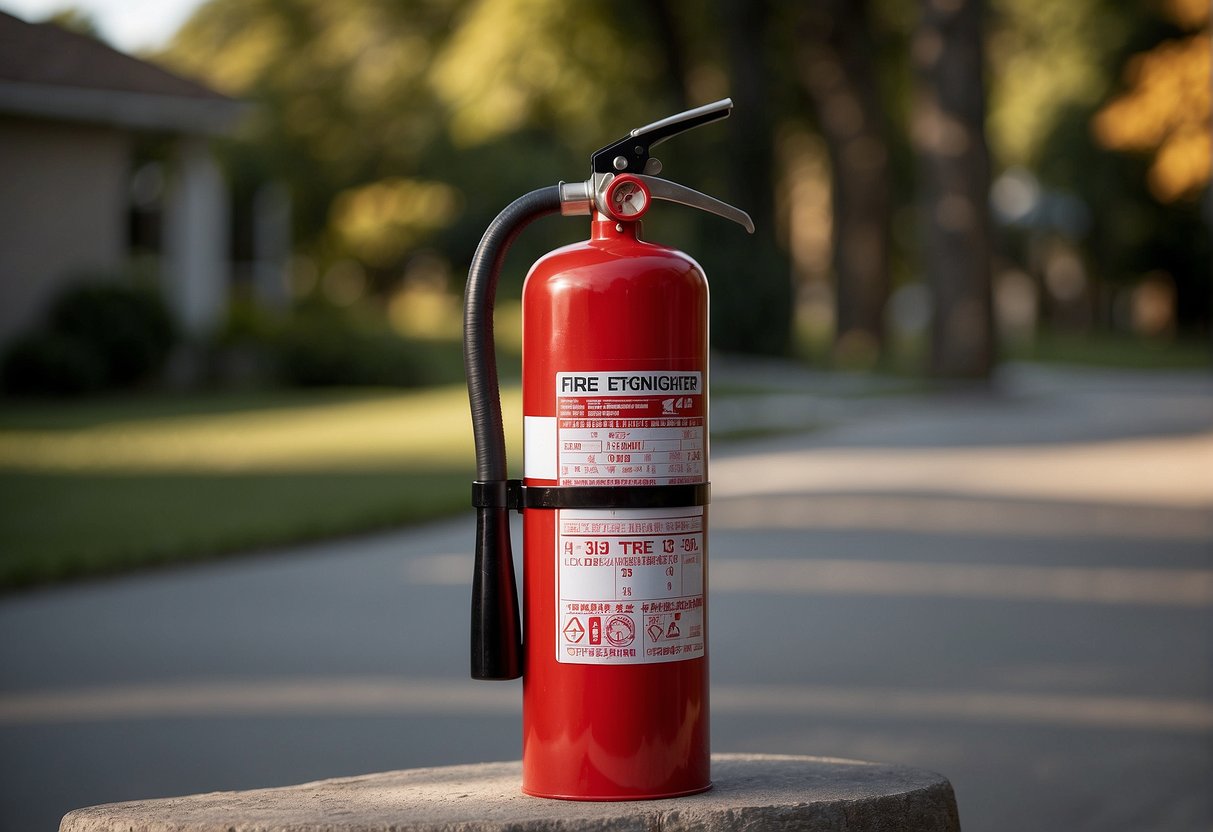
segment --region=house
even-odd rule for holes
[[[159,204],[159,269],[163,294],[183,330],[201,336],[217,327],[226,313],[229,272],[229,197],[208,140],[235,130],[247,106],[145,61],[126,55],[92,38],[49,24],[32,24],[0,12],[0,346],[38,323],[48,304],[66,284],[84,274],[112,274],[126,268],[131,252],[132,183],[137,145],[154,139],[168,147],[163,196]]]

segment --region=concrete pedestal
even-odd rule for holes
[[[521,764],[514,762],[417,769],[330,780],[282,788],[217,793],[105,805],[73,811],[63,819],[59,832],[309,832],[503,831],[642,830],[845,830],[849,832],[953,832],[960,829],[953,791],[947,779],[934,773],[898,766],[811,757],[730,754],[713,756],[713,789],[700,795],[666,800],[605,803],[586,803],[531,798],[520,793]]]

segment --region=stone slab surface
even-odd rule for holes
[[[283,788],[203,794],[177,798],[118,803],[76,810],[64,817],[59,832],[380,832],[436,832],[614,830],[676,832],[682,830],[845,830],[849,832],[956,832],[960,827],[951,783],[938,774],[900,766],[816,757],[730,754],[713,756],[713,789],[698,795],[666,800],[586,803],[534,798],[520,793],[521,763],[509,762],[406,770],[322,781]]]

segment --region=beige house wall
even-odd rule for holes
[[[38,323],[55,293],[85,272],[112,271],[125,265],[127,251],[128,184],[130,179],[131,137],[119,129],[49,122],[0,116],[0,346]]]

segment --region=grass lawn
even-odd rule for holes
[[[1112,335],[1041,333],[1030,343],[1012,346],[1006,350],[1008,358],[1046,363],[1065,363],[1085,366],[1147,370],[1209,369],[1213,364],[1213,345],[1207,340],[1196,339],[1174,340],[1154,340]]]
[[[200,396],[142,396],[87,402],[3,405],[0,411],[0,588],[10,588],[418,521],[466,509],[475,467],[465,388],[455,385],[422,391],[280,391]],[[507,426],[521,423],[518,391],[506,390]],[[521,448],[519,436],[506,437],[516,457]]]

